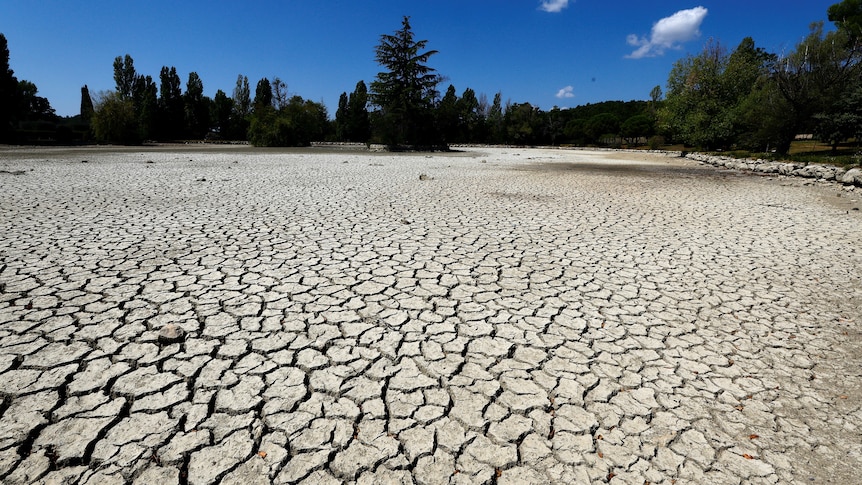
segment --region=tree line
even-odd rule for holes
[[[47,99],[38,95],[38,90],[35,84],[26,80],[18,80],[9,64],[9,51],[6,37],[0,32],[0,143],[18,143],[30,133],[49,127],[51,135],[56,135],[55,122],[58,118]]]
[[[710,40],[699,54],[689,56],[675,63],[669,75],[667,96],[658,112],[657,130],[687,145],[709,150],[736,148],[754,151],[773,151],[785,155],[797,134],[810,134],[832,145],[833,151],[842,142],[852,139],[862,140],[862,0],[845,0],[828,8],[827,15],[837,28],[826,33],[823,22],[812,23],[808,34],[791,52],[781,55],[770,53],[756,46],[753,38],[747,37],[730,53],[718,41]]]
[[[114,59],[115,89],[92,98],[86,86],[82,88],[81,113],[75,117],[61,120],[31,82],[17,80],[9,67],[5,36],[0,35],[0,93],[4,107],[0,135],[6,141],[37,135],[50,137],[50,123],[55,123],[57,139],[134,144],[147,140],[246,140],[256,146],[303,146],[315,141],[380,143],[395,147],[434,148],[463,143],[537,145],[625,145],[679,143],[706,150],[735,148],[786,153],[796,134],[811,133],[836,147],[843,141],[862,138],[862,0],[843,0],[826,11],[837,30],[826,32],[822,22],[812,24],[809,34],[790,52],[782,55],[766,52],[748,36],[731,53],[717,40],[708,40],[702,52],[676,61],[668,77],[665,96],[660,86],[653,88],[647,101],[612,101],[545,111],[529,103],[504,102],[500,91],[491,100],[468,87],[460,92],[451,83],[442,94],[438,88],[444,80],[428,63],[438,51],[426,50],[428,40],[416,40],[407,16],[398,31],[382,35],[373,53],[382,70],[369,85],[358,80],[353,91],[341,93],[333,119],[324,105],[288,93],[286,82],[277,77],[257,80],[253,97],[248,78],[240,74],[230,96],[220,89],[212,99],[204,95],[203,82],[196,72],[190,72],[184,89],[175,67],[162,67],[157,81],[136,71],[130,55]]]

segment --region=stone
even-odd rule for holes
[[[848,170],[841,176],[840,181],[845,184],[855,185],[858,186],[862,186],[862,168],[852,168]]]
[[[177,324],[168,324],[159,329],[158,338],[159,342],[163,344],[169,344],[181,342],[185,336],[185,330]]]

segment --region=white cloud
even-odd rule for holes
[[[572,98],[575,96],[573,92],[573,86],[569,85],[561,89],[557,92],[556,97],[561,99],[568,98]]]
[[[568,6],[570,0],[541,0],[539,9],[546,12],[555,13],[559,12]]]
[[[649,39],[632,34],[627,36],[627,44],[639,47],[626,57],[634,59],[664,55],[665,50],[673,48],[679,48],[682,43],[690,41],[700,36],[699,28],[708,12],[705,7],[699,6],[691,9],[681,10],[668,17],[662,18],[653,25]]]

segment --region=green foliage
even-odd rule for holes
[[[735,116],[739,123],[740,129],[734,144],[741,149],[760,152],[768,152],[775,150],[785,154],[792,140],[796,133],[795,120],[786,114],[792,111],[786,100],[781,94],[775,82],[770,77],[758,81],[749,93],[744,97],[736,108]],[[786,143],[782,149],[782,143]]]
[[[624,120],[636,115],[648,113],[650,108],[650,103],[646,101],[606,101],[597,103],[590,103],[561,111],[565,116],[566,123],[574,119],[578,119],[587,120],[599,114],[609,113],[614,115],[620,120]]]
[[[225,92],[220,89],[218,89],[211,105],[211,112],[210,117],[213,121],[216,132],[219,138],[225,138],[229,135],[231,124],[231,117],[233,113],[234,101],[227,96]]]
[[[0,106],[9,107],[17,104],[15,99],[17,90],[18,81],[10,67],[9,60],[9,52],[6,37],[0,33]],[[11,109],[5,108],[0,110],[0,142],[6,142],[11,141],[14,131],[14,127],[13,123],[15,116]]]
[[[773,74],[777,89],[787,103],[788,110],[784,114],[789,120],[790,127],[779,142],[778,149],[781,153],[786,153],[795,134],[817,131],[818,113],[826,114],[831,110],[833,105],[852,89],[860,84],[860,69],[862,69],[862,50],[858,44],[850,41],[845,29],[824,33],[822,21],[812,24],[808,37],[804,38],[790,54],[776,63]],[[820,117],[820,122],[830,122],[828,117]],[[829,128],[818,131],[828,132]]]
[[[426,47],[427,40],[416,41],[409,22],[409,17],[404,16],[401,29],[391,35],[385,34],[380,36],[380,42],[375,49],[375,60],[387,70],[378,73],[375,80],[371,85],[371,100],[380,110],[378,124],[375,128],[378,136],[385,143],[391,145],[435,146],[442,143],[434,123],[434,101],[438,95],[436,87],[440,80],[434,69],[426,65],[428,59],[438,51],[431,50],[422,52]]]
[[[52,120],[56,117],[54,110],[47,99],[37,95],[38,91],[36,85],[31,82],[24,80],[19,81],[16,95],[17,103],[16,113],[19,121]]]
[[[493,144],[500,144],[505,142],[506,136],[506,130],[504,124],[504,116],[502,104],[502,92],[497,92],[494,96],[487,118],[487,124],[489,132],[489,142]]]
[[[132,101],[136,113],[138,138],[141,140],[145,140],[154,138],[157,130],[156,125],[158,118],[158,108],[157,89],[155,83],[150,76],[140,75],[136,77],[133,89]]]
[[[754,45],[752,38],[745,38],[729,56],[718,42],[710,41],[699,55],[687,57],[675,63],[668,80],[668,93],[659,114],[659,122],[673,137],[690,145],[705,149],[726,148],[732,145],[745,130],[745,110],[740,109],[758,81],[766,75],[768,66],[774,57]]]
[[[855,42],[862,38],[862,0],[843,0],[842,2],[830,6],[827,11],[829,21],[833,22],[839,30],[844,30],[850,41]]]
[[[620,125],[619,135],[628,140],[628,143],[635,143],[636,139],[643,137],[647,138],[653,135],[654,129],[654,124],[652,119],[648,115],[643,114],[633,116],[627,119]]]
[[[233,93],[233,111],[231,120],[229,137],[236,139],[246,139],[249,126],[249,117],[251,113],[251,102],[249,82],[247,77],[239,74]]]
[[[363,142],[367,142],[370,136],[371,126],[367,107],[368,103],[368,94],[366,84],[362,81],[358,81],[354,90],[349,96],[345,91],[340,97],[335,121],[336,131],[336,138],[342,141]]]
[[[181,91],[181,82],[175,67],[165,67],[161,67],[160,76],[160,83],[158,103],[158,123],[159,129],[157,133],[158,139],[169,140],[175,140],[183,138],[184,122],[184,103]]]
[[[85,84],[81,89],[81,99],[80,116],[84,122],[89,123],[91,119],[94,112],[94,107],[92,99],[88,88]]]
[[[541,111],[538,107],[534,107],[529,103],[522,103],[508,106],[505,113],[504,118],[506,129],[506,139],[507,143],[519,145],[534,145],[539,143],[542,130],[542,122]]]
[[[665,138],[659,135],[654,135],[647,140],[647,145],[650,150],[660,150],[665,143]]]
[[[131,98],[136,78],[137,77],[132,57],[127,53],[124,57],[120,56],[116,57],[113,64],[114,78],[116,85],[116,91],[118,95],[124,98]]]
[[[579,118],[569,120],[565,125],[563,133],[566,138],[572,143],[579,145],[586,145],[587,143],[586,120]]]
[[[292,139],[291,132],[292,127],[287,119],[278,115],[273,106],[262,106],[255,109],[254,113],[251,118],[248,136],[248,140],[252,145],[265,147],[282,146],[289,146]]]
[[[612,113],[601,113],[590,118],[584,125],[584,130],[588,140],[593,143],[601,142],[602,138],[609,137],[615,138],[620,133],[620,122],[618,117]]]
[[[130,144],[139,143],[141,139],[138,135],[137,124],[137,118],[133,101],[117,92],[112,91],[103,95],[96,105],[92,121],[92,126],[97,141],[109,143]]]
[[[476,95],[474,89],[466,88],[462,94],[456,105],[459,122],[459,131],[454,141],[461,143],[480,141],[483,136],[484,128],[484,115],[481,111],[481,104]]]
[[[185,125],[185,131],[186,137],[193,139],[200,139],[204,138],[208,131],[210,126],[210,108],[211,100],[203,95],[203,83],[199,76],[196,72],[190,72],[186,87],[186,91],[183,97]]]
[[[862,86],[856,86],[851,88],[838,99],[828,111],[815,115],[817,125],[815,132],[819,139],[831,145],[833,152],[837,151],[838,144],[853,137],[862,141]]]
[[[256,111],[263,110],[269,107],[273,107],[273,97],[272,86],[267,78],[262,78],[257,82],[253,104],[253,110]]]
[[[710,41],[699,55],[695,56],[690,55],[676,62],[670,73],[667,96],[662,110],[659,115],[660,120],[675,137],[690,145],[711,149],[725,145],[731,136],[730,124],[724,115],[727,102],[727,94],[721,85],[723,73],[726,67],[727,57],[725,49],[716,42]]]
[[[545,144],[549,143],[553,145],[558,143],[559,139],[564,136],[564,123],[566,119],[562,110],[559,107],[555,106],[548,112],[540,113],[543,121],[540,143]]]
[[[324,106],[318,103],[306,100],[298,96],[292,96],[279,110],[272,106],[261,105],[252,113],[248,136],[249,141],[252,145],[264,147],[289,146],[309,146],[312,141],[324,139],[328,127],[327,112]]]
[[[25,122],[47,122],[53,126],[57,118],[47,99],[38,95],[38,90],[35,84],[29,81],[17,79],[9,63],[9,53],[7,41],[4,35],[0,33],[0,142],[18,142],[27,135],[20,137],[18,131],[29,131],[19,125]]]
[[[348,140],[356,142],[367,142],[370,136],[371,127],[367,109],[369,98],[366,84],[360,80],[356,85],[354,91],[350,94],[348,102],[347,130]]]
[[[343,92],[339,98],[338,107],[336,111],[336,116],[335,120],[336,126],[336,138],[341,141],[348,141],[348,122],[347,120],[349,111],[348,102],[349,98],[347,92]]]
[[[454,85],[450,84],[447,90],[436,109],[438,127],[444,140],[448,143],[454,142],[459,135],[460,129],[460,120],[458,110],[458,97]]]

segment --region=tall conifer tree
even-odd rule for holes
[[[404,16],[401,29],[391,35],[387,34],[381,35],[380,41],[375,50],[376,62],[387,70],[380,72],[371,86],[371,101],[380,108],[382,125],[379,131],[384,142],[391,145],[403,145],[426,146],[440,144],[440,137],[434,125],[434,103],[438,95],[436,88],[441,79],[434,69],[427,65],[428,59],[438,51],[432,50],[425,51],[428,40],[415,40],[408,17]]]

